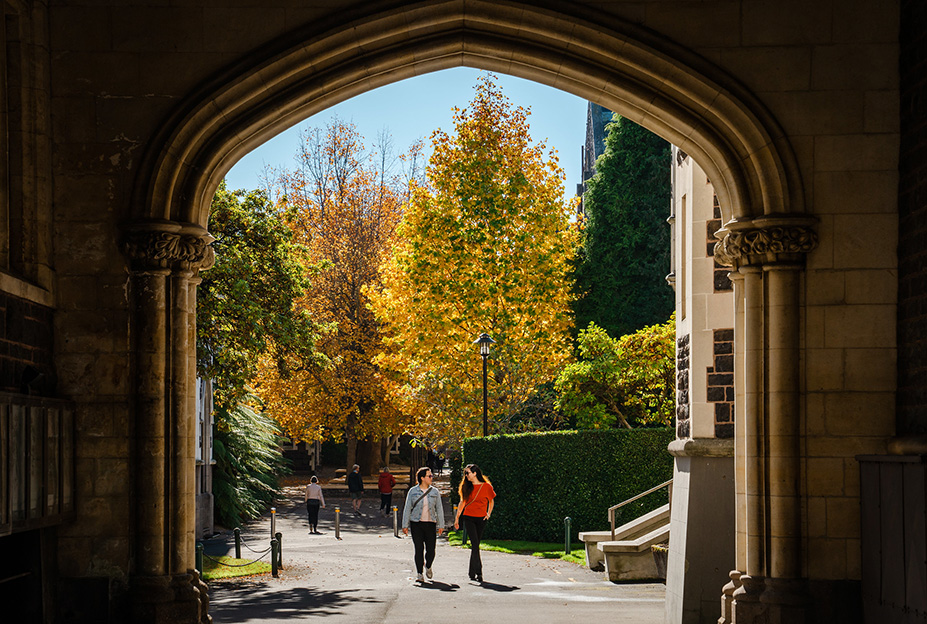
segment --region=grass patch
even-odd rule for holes
[[[208,557],[203,557],[203,565],[202,578],[205,580],[211,580],[267,574],[271,572],[271,564],[263,561],[254,561],[248,565],[244,565],[250,560],[244,559],[237,559],[233,557],[225,556],[221,556],[216,559],[219,563]]]
[[[564,543],[554,543],[511,540],[487,540],[483,539],[480,545],[481,550],[527,555],[552,559],[561,559],[579,565],[586,566],[585,548],[580,541],[578,548],[573,548],[569,554],[565,554],[563,549]],[[448,535],[448,540],[451,546],[463,547],[461,531],[450,531]]]

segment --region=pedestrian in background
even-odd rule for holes
[[[364,488],[362,477],[360,473],[360,465],[354,464],[351,472],[347,478],[347,483],[352,502],[353,511],[355,516],[361,516],[360,510],[361,502]]]
[[[388,466],[383,466],[378,481],[378,488],[381,500],[380,510],[384,516],[388,516],[391,507],[392,495],[393,489],[396,483],[395,477],[390,472]]]
[[[429,580],[433,578],[432,566],[435,556],[436,538],[443,533],[444,527],[443,505],[440,493],[432,484],[434,475],[429,467],[422,467],[416,472],[417,485],[409,489],[406,496],[403,514],[403,534],[411,532],[414,548],[414,560],[417,572],[416,582],[424,583],[423,570]]]
[[[458,509],[455,519],[454,528],[459,529],[460,519],[462,515],[471,550],[469,566],[469,578],[479,583],[483,583],[483,574],[479,548],[485,526],[492,513],[496,494],[490,482],[482,473],[479,467],[474,464],[469,464],[465,467],[459,490],[461,504]]]
[[[305,500],[308,516],[308,521],[310,528],[310,533],[315,534],[319,534],[317,527],[320,509],[325,507],[324,495],[321,486],[319,485],[317,476],[313,475],[305,490]]]

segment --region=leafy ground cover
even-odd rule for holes
[[[271,564],[263,561],[253,561],[250,565],[245,565],[249,560],[225,556],[221,556],[215,559],[208,557],[204,557],[202,576],[204,580],[212,580],[266,574],[271,574]]]
[[[572,548],[569,554],[564,553],[564,543],[539,542],[512,540],[484,540],[480,544],[481,550],[503,552],[511,554],[525,554],[543,558],[560,559],[579,565],[586,566],[585,550],[581,541],[578,548]],[[447,534],[450,545],[458,547],[470,547],[462,545],[462,531],[452,531]]]

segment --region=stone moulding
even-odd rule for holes
[[[734,439],[696,438],[694,439],[679,439],[675,440],[668,445],[668,452],[675,457],[734,457]]]
[[[718,241],[713,252],[716,260],[721,266],[731,266],[735,270],[741,266],[767,264],[783,262],[793,263],[817,247],[819,237],[809,223],[785,223],[761,227],[737,228],[726,226],[717,232]]]
[[[194,274],[200,270],[208,269],[214,262],[214,252],[211,245],[214,239],[202,229],[195,226],[186,227],[178,225],[169,229],[163,225],[141,229],[128,229],[123,236],[122,249],[129,261],[130,269],[135,272],[162,271],[188,272]]]

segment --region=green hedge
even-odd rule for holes
[[[673,461],[666,448],[674,438],[673,428],[625,430],[566,431],[497,436],[466,439],[463,446],[463,464],[476,463],[492,483],[497,495],[496,504],[485,534],[487,538],[539,541],[558,541],[564,538],[564,517],[571,516],[574,535],[579,531],[608,530],[607,508],[672,478]],[[623,508],[615,517],[619,525],[667,502],[667,490],[663,489]]]

